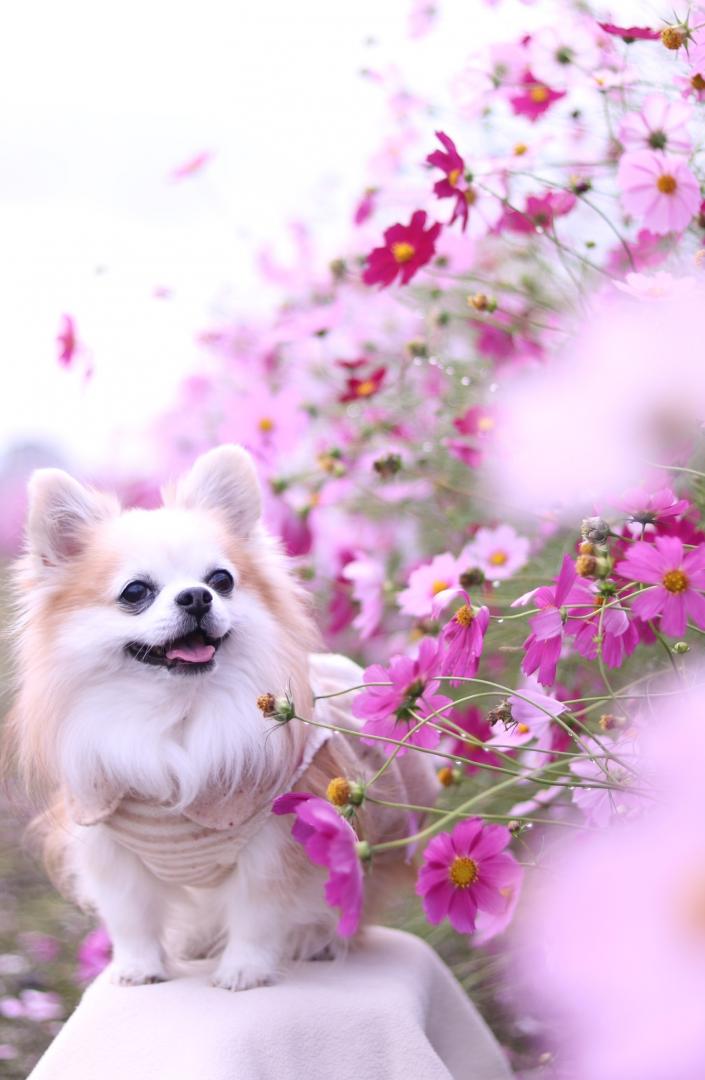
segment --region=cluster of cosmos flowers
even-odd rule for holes
[[[697,317],[704,284],[705,7],[688,6],[642,25],[622,25],[586,4],[527,5],[528,28],[490,46],[453,74],[443,108],[418,96],[399,71],[367,71],[386,97],[392,133],[370,160],[370,182],[351,211],[351,240],[339,251],[318,256],[310,229],[296,222],[292,263],[263,251],[259,269],[282,301],[268,319],[233,318],[202,333],[209,364],[190,378],[154,433],[155,458],[171,476],[214,443],[237,440],[254,454],[265,482],[267,519],[313,593],[330,648],[362,659],[365,685],[349,690],[360,737],[382,745],[388,758],[411,753],[435,754],[441,795],[436,808],[409,808],[408,856],[418,862],[417,890],[425,915],[515,966],[510,983],[524,987],[522,1052],[513,1061],[519,1071],[542,1060],[545,1075],[622,1080],[688,1080],[705,1073],[705,856],[698,817],[705,739],[677,721],[680,701],[702,716],[697,648],[705,629],[705,476],[698,458],[705,401]],[[360,777],[337,777],[324,800],[305,793],[280,797],[273,811],[293,817],[293,836],[327,875],[326,898],[340,913],[340,934],[354,935],[363,912],[366,875],[375,873],[375,850],[356,836],[356,814],[375,788]],[[413,31],[419,50],[433,45],[433,5],[416,5]],[[69,366],[77,335],[71,321],[62,328],[60,362]],[[149,486],[125,485],[126,497],[148,506],[157,496]]]

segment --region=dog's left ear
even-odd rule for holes
[[[175,503],[186,508],[215,510],[224,516],[230,529],[238,536],[248,537],[259,520],[262,510],[261,490],[253,462],[249,453],[241,447],[233,444],[218,447],[199,457],[190,470],[176,485]]]

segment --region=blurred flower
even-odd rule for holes
[[[570,772],[586,784],[574,788],[571,798],[574,803],[581,811],[588,825],[600,828],[605,827],[614,818],[625,818],[636,815],[644,809],[645,801],[643,794],[633,789],[639,786],[638,761],[635,751],[635,736],[633,731],[628,731],[616,740],[603,737],[602,746],[593,739],[582,737],[581,744],[585,753],[593,756],[570,761]]]
[[[449,734],[453,740],[448,747],[448,753],[452,756],[462,757],[478,763],[478,765],[464,764],[463,768],[468,775],[476,773],[481,765],[499,765],[498,756],[476,742],[488,743],[492,736],[492,730],[488,721],[480,709],[474,706],[452,708],[444,715],[473,739],[465,740],[449,727]]]
[[[435,224],[425,230],[427,216],[425,211],[415,211],[412,216],[409,225],[395,224],[384,232],[385,245],[375,249],[368,255],[367,266],[362,275],[363,282],[368,285],[379,284],[383,287],[390,285],[399,274],[401,284],[407,284],[420,268],[427,264],[432,258],[435,252],[435,242],[441,230],[440,224]]]
[[[696,279],[691,277],[675,277],[666,271],[660,271],[655,274],[649,275],[638,273],[628,273],[624,282],[615,281],[615,287],[624,293],[637,299],[654,300],[672,299],[681,296],[687,296],[695,292],[697,288]]]
[[[531,122],[535,122],[557,101],[565,96],[565,90],[555,90],[535,77],[533,73],[527,70],[520,79],[522,89],[520,93],[514,92],[510,94],[508,99],[515,114],[526,116]]]
[[[614,36],[618,36],[628,43],[631,43],[638,40],[658,40],[660,37],[660,31],[645,27],[635,27],[637,26],[624,27],[608,22],[598,22],[598,26],[607,33]]]
[[[78,348],[78,342],[76,334],[76,326],[73,317],[64,313],[61,317],[62,323],[60,331],[57,336],[58,354],[57,358],[60,365],[66,368],[70,367],[76,355]]]
[[[0,1015],[10,1019],[23,1019],[35,1022],[42,1022],[61,1018],[64,1014],[64,1006],[57,993],[40,991],[35,989],[22,990],[18,998],[8,997],[0,998]]]
[[[524,566],[529,558],[530,542],[527,538],[520,536],[512,526],[501,525],[493,529],[480,528],[471,542],[463,550],[457,562],[480,568],[489,580],[506,580]]]
[[[355,225],[361,225],[371,217],[375,209],[378,189],[374,188],[368,188],[364,193],[363,197],[358,203],[355,210],[353,220]]]
[[[112,944],[106,929],[101,926],[88,933],[79,945],[77,956],[77,966],[76,979],[81,984],[92,981],[110,962],[112,953]]]
[[[61,943],[57,938],[50,935],[30,931],[20,935],[19,940],[33,961],[37,963],[44,964],[53,962],[59,954],[61,947]]]
[[[627,113],[622,117],[619,129],[619,138],[627,150],[649,149],[688,153],[693,142],[687,127],[693,112],[692,106],[682,101],[673,100],[658,93],[652,93],[645,98],[639,111]]]
[[[449,833],[442,833],[431,840],[424,851],[424,864],[419,873],[416,892],[421,896],[426,917],[433,924],[437,924],[447,917],[455,930],[468,934],[475,932],[479,909],[496,917],[506,916],[510,890],[517,889],[522,877],[522,870],[512,855],[505,851],[511,840],[509,830],[501,826],[484,824],[479,818],[463,820]]]
[[[439,199],[450,198],[455,199],[452,215],[448,224],[452,225],[457,219],[461,219],[463,231],[467,225],[469,209],[476,197],[472,187],[465,179],[465,162],[458,152],[452,139],[442,131],[436,131],[436,136],[443,145],[445,152],[437,150],[428,155],[426,159],[427,164],[440,169],[445,173],[445,177],[434,184],[434,192]]]
[[[700,590],[705,590],[705,544],[699,545],[695,550],[684,552],[682,541],[678,537],[656,536],[653,543],[638,541],[627,549],[626,558],[617,564],[616,571],[629,581],[642,582],[651,587],[630,598],[631,609],[644,621],[660,617],[660,628],[664,633],[674,636],[683,636],[689,618],[701,629],[705,629],[705,598]]]
[[[271,809],[278,815],[295,814],[296,818],[291,834],[304,848],[310,860],[318,866],[326,867],[330,872],[325,887],[326,902],[331,906],[340,908],[341,914],[337,930],[342,937],[350,937],[357,931],[362,913],[363,897],[363,881],[361,865],[357,852],[357,836],[349,824],[329,802],[307,793],[289,793],[276,798]]]
[[[386,374],[386,367],[379,367],[363,378],[352,376],[348,377],[344,393],[337,399],[342,403],[368,399],[377,394],[381,387]]]
[[[651,492],[645,488],[633,488],[623,494],[615,504],[621,509],[630,515],[632,521],[641,525],[654,524],[666,518],[680,516],[687,512],[692,504],[686,499],[679,498],[668,486]]]
[[[353,560],[349,561],[341,571],[342,576],[352,583],[353,598],[360,604],[360,609],[353,621],[353,625],[359,632],[363,641],[373,635],[378,628],[384,611],[384,593],[385,569],[382,562],[360,551]]]
[[[202,151],[192,157],[172,170],[170,177],[173,181],[178,181],[186,179],[199,174],[212,159],[214,155],[211,151]]]
[[[654,150],[641,150],[625,153],[621,158],[617,175],[617,181],[622,193],[622,201],[625,211],[638,217],[649,230],[660,234],[684,230],[700,207],[700,190],[698,182],[683,160]]]
[[[431,616],[435,597],[440,593],[458,585],[461,567],[460,561],[448,553],[435,556],[430,562],[418,567],[409,575],[407,588],[400,592],[397,599],[400,609],[404,614],[423,618]]]

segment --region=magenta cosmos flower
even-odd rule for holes
[[[660,31],[651,28],[634,26],[624,27],[607,22],[598,22],[598,26],[609,35],[621,37],[626,43],[632,43],[637,40],[659,40],[660,36]]]
[[[640,218],[648,229],[655,233],[662,234],[684,230],[699,210],[701,198],[699,184],[684,160],[653,150],[642,150],[623,154],[616,177],[622,193],[622,203],[626,212]]]
[[[364,681],[368,686],[354,701],[352,707],[353,716],[366,720],[362,730],[368,734],[400,740],[408,735],[407,744],[434,749],[440,741],[440,733],[428,723],[409,735],[420,719],[439,712],[436,722],[441,723],[443,712],[451,703],[449,698],[437,693],[439,669],[438,646],[429,638],[422,640],[416,660],[406,656],[393,657],[387,669],[377,663],[364,670]],[[388,757],[398,749],[394,742],[382,746]],[[363,740],[376,746],[377,740]],[[399,754],[406,754],[406,749],[401,747]]]
[[[580,579],[574,583],[571,596],[574,606],[570,610],[568,630],[573,633],[576,651],[589,660],[598,656],[600,634],[602,638],[601,655],[606,665],[617,669],[635,649],[640,639],[638,628],[632,623],[623,607],[615,603],[610,593],[601,591],[596,584]]]
[[[511,107],[516,115],[524,115],[532,122],[536,122],[554,103],[565,96],[565,91],[556,91],[536,78],[530,71],[526,71],[521,79],[521,90],[510,95],[509,100]]]
[[[671,489],[666,487],[653,492],[644,489],[636,488],[626,491],[618,501],[617,506],[629,514],[632,522],[643,525],[653,524],[664,518],[681,516],[689,509],[691,504],[688,500],[679,498]]]
[[[416,890],[421,897],[426,916],[431,924],[437,924],[447,917],[455,930],[462,933],[473,933],[479,911],[499,916],[505,913],[509,896],[518,889],[522,874],[521,868],[511,854],[504,851],[512,839],[509,830],[503,826],[487,825],[475,818],[460,822],[450,833],[443,833],[431,840],[424,851],[424,864],[419,873]]]
[[[368,285],[379,284],[383,287],[390,285],[399,274],[401,284],[407,284],[420,268],[428,263],[435,253],[435,243],[442,227],[437,223],[425,230],[427,216],[425,211],[417,211],[412,215],[409,225],[395,224],[384,232],[385,245],[374,249],[367,258],[367,266],[362,276],[363,281]]]
[[[356,847],[358,840],[352,828],[330,803],[309,793],[290,792],[275,799],[271,810],[278,815],[296,814],[296,819],[292,828],[292,835],[304,848],[311,862],[329,869],[330,873],[325,886],[325,898],[329,905],[340,909],[341,915],[337,930],[341,937],[350,937],[357,931],[361,917],[363,901],[363,874]]]
[[[452,214],[449,225],[461,219],[463,232],[467,226],[469,209],[478,196],[465,179],[465,162],[458,152],[453,140],[443,132],[437,131],[436,136],[444,148],[444,151],[437,150],[428,155],[426,159],[427,164],[442,170],[446,176],[434,184],[434,192],[439,199],[451,198],[455,200]]]
[[[445,676],[457,676],[457,680],[451,679],[451,685],[456,685],[458,679],[472,677],[476,674],[490,617],[489,609],[484,606],[477,608],[473,606],[467,593],[462,590],[457,590],[458,594],[464,598],[464,602],[446,624],[441,632],[440,639],[442,652],[441,661],[441,674]],[[440,606],[450,600],[440,593],[437,602]]]
[[[577,576],[574,563],[570,557],[566,555],[563,560],[562,566],[555,587],[543,586],[533,592],[533,601],[542,611],[530,619],[531,633],[524,643],[525,656],[521,666],[524,673],[528,675],[538,672],[538,679],[543,686],[551,686],[555,680],[557,665],[561,650],[563,638],[565,617],[561,609],[573,599],[574,585]]]
[[[666,635],[681,636],[685,631],[689,617],[700,629],[705,629],[705,600],[701,592],[705,587],[705,543],[685,554],[682,541],[676,536],[657,536],[653,543],[639,541],[629,548],[626,558],[616,565],[616,572],[629,580],[654,586],[633,597],[631,603],[633,612],[645,621],[661,616],[661,628]]]

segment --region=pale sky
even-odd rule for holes
[[[399,64],[413,90],[435,96],[483,40],[510,38],[535,12],[511,0],[493,10],[479,0],[440,0],[442,16],[431,36],[416,42],[406,34],[410,0],[257,0],[202,0],[196,5],[163,0],[126,0],[116,7],[89,0],[28,0],[6,11],[0,48],[0,200],[3,391],[0,403],[0,450],[19,437],[52,437],[80,467],[115,453],[110,436],[116,426],[141,424],[167,403],[180,376],[199,362],[194,333],[209,325],[213,312],[265,307],[268,299],[251,270],[252,252],[265,243],[286,243],[286,225],[293,219],[311,220],[330,249],[345,235],[354,201],[370,177],[364,166],[388,128],[380,92],[359,76],[360,68]],[[93,354],[95,375],[89,384],[57,368],[55,338],[62,312],[71,312]],[[200,175],[178,183],[169,182],[171,170],[205,149],[215,155]],[[170,287],[172,299],[154,300],[154,286]]]

